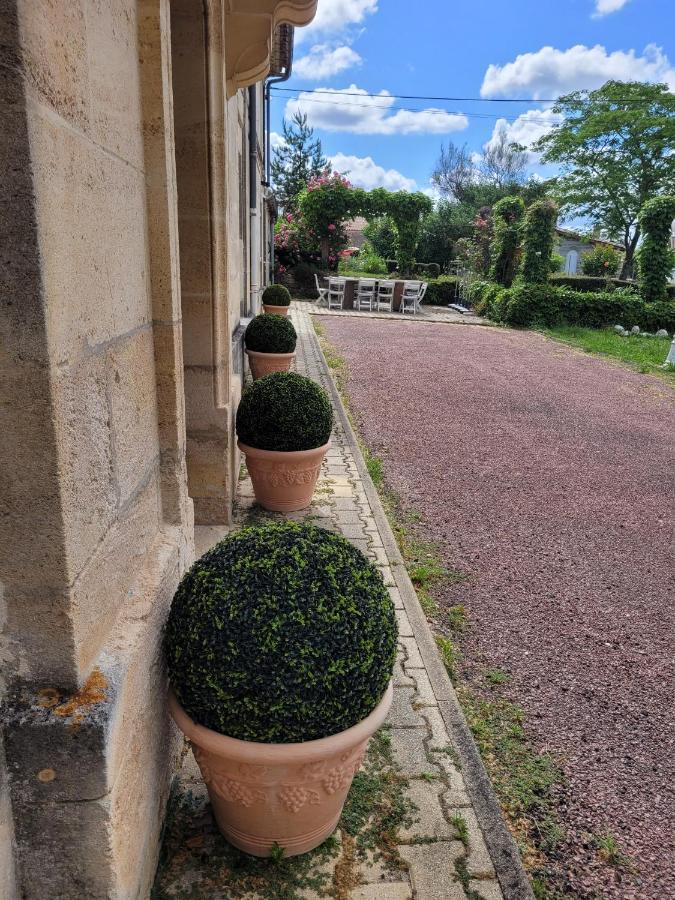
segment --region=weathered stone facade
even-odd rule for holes
[[[250,210],[249,167],[260,182],[264,163],[262,88],[275,29],[282,21],[303,25],[313,16],[317,0],[247,4],[240,0],[125,0],[36,3],[31,0],[1,0],[2,104],[2,270],[0,356],[2,399],[0,433],[0,699],[4,697],[0,779],[0,898],[146,898],[154,872],[160,828],[178,743],[167,716],[160,634],[175,586],[194,555],[194,522],[228,522],[238,463],[233,435],[233,416],[241,386],[240,319],[256,309],[263,279],[264,214],[261,196]]]

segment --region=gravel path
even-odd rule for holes
[[[673,799],[673,652],[675,648],[673,531],[675,391],[665,383],[559,345],[536,334],[486,328],[323,317],[321,323],[349,366],[348,393],[361,431],[369,447],[384,458],[388,481],[422,517],[426,534],[440,543],[450,565],[475,576],[445,592],[447,603],[465,603],[473,626],[463,646],[471,671],[496,666],[513,675],[506,694],[525,709],[528,730],[539,748],[554,753],[570,780],[561,814],[570,836],[564,864],[572,897],[663,898],[675,896],[675,861]],[[611,832],[635,863],[636,873],[617,870],[601,862],[589,834]]]

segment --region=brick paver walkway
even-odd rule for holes
[[[395,699],[388,721],[394,758],[408,782],[408,793],[417,810],[414,823],[398,834],[398,849],[409,870],[395,874],[396,882],[377,865],[363,865],[358,873],[359,885],[345,892],[343,887],[331,896],[361,900],[431,900],[528,898],[532,896],[513,843],[502,820],[448,678],[422,612],[325,363],[305,304],[294,304],[292,315],[298,334],[296,369],[323,385],[333,397],[337,416],[334,433],[311,508],[288,516],[296,520],[310,519],[313,523],[340,532],[380,567],[396,609],[400,638],[400,651],[395,673]],[[197,818],[205,816],[206,796],[190,752],[179,776],[179,790],[203,797],[193,813]],[[239,526],[260,517],[248,476],[241,479],[236,519]],[[198,552],[202,552],[223,534],[222,529],[197,529]],[[193,871],[182,873],[181,884],[199,885],[199,865],[192,856],[188,864]],[[229,896],[216,886],[200,888],[200,898]],[[306,900],[329,895],[309,891],[299,892]],[[459,816],[465,824],[466,835],[463,843],[458,830]],[[340,862],[340,854],[329,865],[331,875]],[[456,865],[466,873],[463,886]]]

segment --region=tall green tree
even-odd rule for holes
[[[283,121],[283,142],[274,148],[271,166],[271,173],[276,195],[284,212],[295,212],[297,208],[297,198],[312,177],[319,175],[327,169],[329,165],[322,153],[322,147],[319,138],[315,139],[313,130],[307,123],[307,116],[297,111],[290,122]]]
[[[502,199],[496,203],[492,210],[493,222],[493,238],[491,250],[492,263],[490,273],[494,281],[506,287],[511,287],[517,271],[519,259],[522,225],[522,219],[525,212],[525,206],[522,198],[509,196]]]
[[[663,196],[654,198],[646,203],[640,212],[639,221],[644,236],[639,252],[639,270],[640,292],[645,302],[667,301],[667,283],[675,262],[675,254],[669,247],[672,223],[675,218],[675,196]]]
[[[648,200],[659,195],[675,193],[675,96],[665,84],[627,83],[610,81],[596,91],[576,91],[559,98],[552,110],[563,115],[563,121],[536,143],[535,149],[543,153],[543,161],[560,165],[563,172],[553,181],[553,190],[564,214],[583,216],[617,236],[624,243],[625,253],[621,277],[632,274],[635,254],[641,235],[639,211]]]

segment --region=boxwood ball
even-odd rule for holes
[[[346,730],[368,716],[380,701],[392,675],[397,643],[397,628],[393,605],[378,569],[343,537],[315,526],[286,522],[246,528],[228,537],[199,559],[181,581],[173,600],[164,639],[170,682],[182,707],[195,722],[228,736],[249,741],[271,743],[301,742],[321,738]]]
[[[263,304],[275,306],[288,306],[291,302],[291,296],[289,291],[284,285],[274,284],[265,288],[262,295],[262,300]]]
[[[263,450],[284,451],[308,450],[323,446],[329,441],[333,423],[333,412],[330,400],[326,392],[312,380],[293,372],[276,372],[255,381],[244,390],[236,415],[236,428],[238,436],[243,444]]]
[[[283,316],[272,314],[262,314],[253,318],[248,325],[245,332],[245,342],[247,350],[266,353],[291,353],[295,350],[297,338],[296,331],[291,320]]]

